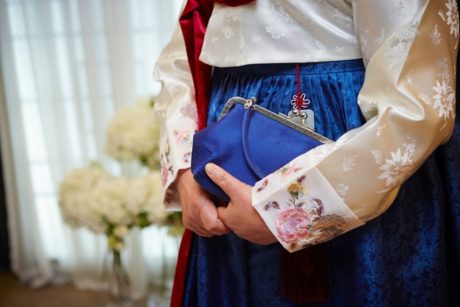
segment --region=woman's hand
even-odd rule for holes
[[[218,212],[220,220],[237,235],[242,238],[256,244],[266,245],[277,242],[277,240],[252,205],[251,198],[251,186],[240,181],[215,164],[209,163],[205,169],[208,175],[230,198],[230,202],[227,207],[219,207]]]
[[[211,237],[214,235],[222,235],[227,233],[230,231],[219,218],[216,206],[210,199],[208,194],[198,185],[194,179],[189,168],[181,173],[177,179],[176,185],[178,190],[182,207],[182,218],[184,226],[201,236],[207,237]]]

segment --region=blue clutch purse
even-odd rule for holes
[[[194,135],[191,165],[193,175],[198,184],[216,198],[219,204],[228,204],[229,198],[207,175],[205,171],[205,165],[210,162],[215,163],[246,184],[253,185],[259,180],[280,168],[298,156],[321,144],[331,142],[329,139],[313,131],[305,126],[306,114],[302,112],[295,112],[289,116],[282,114],[276,114],[256,104],[256,98],[247,99],[239,97],[233,97],[227,101],[219,120]]]

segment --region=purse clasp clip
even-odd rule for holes
[[[252,98],[246,99],[246,102],[244,104],[244,109],[248,109],[254,105],[256,103],[257,99],[254,97],[250,97]]]
[[[289,112],[287,116],[283,114],[279,113],[287,119],[297,124],[305,127],[314,131],[314,115],[312,110],[311,109],[301,110],[302,111],[295,109]]]

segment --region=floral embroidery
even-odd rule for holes
[[[343,54],[345,50],[345,47],[343,46],[336,46],[335,48],[335,52],[339,54]]]
[[[191,162],[191,157],[192,153],[190,152],[186,152],[188,153],[185,153],[183,157],[183,161],[188,164],[189,163]]]
[[[323,215],[323,205],[320,199],[312,199],[309,203],[308,210],[304,206],[289,208],[281,211],[278,216],[275,225],[277,234],[282,241],[289,244],[291,249],[295,249],[299,246],[304,246],[314,244],[328,240],[344,232],[345,220],[341,217],[335,214]]]
[[[396,151],[390,152],[390,157],[386,159],[384,163],[382,163],[382,156],[380,151],[376,150],[372,151],[374,155],[375,161],[380,165],[379,169],[383,172],[376,178],[380,179],[385,180],[385,184],[387,188],[378,192],[381,193],[386,192],[390,190],[405,179],[409,170],[412,168],[413,163],[414,163],[412,159],[415,154],[416,140],[412,138],[409,138],[410,142],[402,144],[402,147],[397,148]]]
[[[344,184],[338,184],[336,187],[336,191],[342,199],[344,199],[348,193],[349,189],[349,186]]]
[[[433,107],[438,109],[438,115],[446,120],[449,118],[451,113],[453,113],[453,108],[455,96],[455,92],[452,88],[445,80],[440,81],[442,82],[436,81],[436,86],[432,89],[437,93],[433,96],[434,102]]]
[[[174,135],[176,140],[176,144],[188,144],[192,142],[192,136],[191,138],[192,133],[190,131],[186,130],[183,131],[173,130]]]
[[[257,186],[256,192],[260,192],[264,190],[268,185],[269,181],[266,177],[258,187]]]
[[[169,175],[173,173],[173,167],[171,166],[166,165],[162,165],[161,172],[161,177],[163,186],[165,186],[167,182]]]
[[[436,66],[440,71],[441,72],[437,74],[440,78],[449,81],[451,80],[451,76],[449,70],[449,64],[446,57],[441,60],[438,60],[436,64]]]
[[[440,10],[438,14],[441,18],[450,28],[450,33],[452,36],[453,34],[455,38],[458,38],[459,34],[459,20],[457,4],[455,0],[447,0],[446,4],[445,5],[447,9],[448,10],[444,12]]]
[[[223,26],[221,29],[222,34],[223,34],[226,39],[230,39],[234,36],[234,32],[231,26]]]
[[[408,25],[405,29],[399,32],[392,38],[391,43],[391,48],[385,53],[385,57],[392,60],[390,64],[390,69],[394,71],[395,70],[401,67],[404,62],[410,46],[414,39],[417,32],[418,22],[413,22]]]
[[[437,66],[441,69],[441,73],[437,75],[439,75],[442,80],[436,80],[436,84],[432,89],[434,93],[431,100],[428,96],[424,94],[420,94],[419,97],[427,104],[438,110],[438,116],[443,118],[446,123],[442,126],[440,130],[443,130],[445,127],[449,118],[454,115],[455,96],[455,92],[451,85],[451,78],[449,72],[449,67],[446,59],[438,62]]]
[[[345,219],[335,214],[324,214],[324,207],[322,201],[317,198],[306,198],[308,193],[306,188],[303,184],[305,181],[306,176],[300,176],[297,180],[288,185],[286,191],[291,195],[286,205],[289,207],[281,209],[280,204],[276,201],[268,201],[264,207],[265,212],[272,209],[280,210],[277,216],[275,224],[276,232],[280,240],[290,245],[290,249],[295,249],[298,247],[304,247],[307,245],[314,244],[328,240],[344,232]]]
[[[168,180],[169,175],[174,173],[174,169],[170,162],[170,157],[169,159],[170,151],[170,146],[168,141],[166,138],[164,145],[164,151],[163,149],[160,155],[161,173],[161,177],[163,186],[165,186]]]
[[[225,19],[224,24],[220,27],[220,31],[225,39],[227,40],[231,40],[237,36],[238,36],[239,30],[241,27],[241,18],[238,14],[234,12],[230,12],[225,15]],[[214,40],[213,43],[217,43],[220,41],[218,40]]]
[[[279,173],[284,177],[286,177],[302,169],[301,167],[297,167],[295,163],[289,163],[289,164],[283,167],[278,170],[277,169],[277,173]]]
[[[381,164],[383,159],[382,156],[382,154],[380,150],[372,150],[371,152],[373,156],[375,161],[377,164]]]
[[[354,170],[356,166],[356,163],[357,155],[353,155],[349,156],[344,156],[342,163],[342,168],[343,172],[346,172]]]
[[[308,233],[308,228],[311,224],[314,218],[314,217],[302,208],[291,208],[281,212],[278,216],[276,223],[276,228],[278,235],[280,239],[287,243],[292,244],[304,238]]]
[[[198,116],[197,111],[196,104],[192,103],[188,104],[187,104],[180,109],[180,113],[183,117],[191,119],[194,121],[197,121]]]
[[[273,17],[285,23],[292,23],[293,21],[291,15],[285,11],[286,10],[282,7],[285,5],[278,3],[283,1],[285,0],[273,0],[269,1],[262,1],[261,4],[268,7]]]
[[[265,8],[270,14],[272,20],[271,24],[265,27],[265,31],[270,35],[272,39],[277,40],[281,39],[287,35],[278,27],[274,26],[274,24],[288,24],[293,22],[291,16],[284,9],[282,4],[276,2],[279,1],[260,1],[261,5],[265,6]],[[273,21],[278,21],[278,23],[274,22]]]
[[[438,29],[438,25],[436,24],[434,29],[430,35],[430,37],[432,41],[435,46],[439,45],[441,42],[441,35]]]
[[[386,127],[386,125],[384,124],[382,125],[381,125],[377,127],[376,136],[379,137],[380,137],[382,132]]]
[[[315,220],[315,223],[311,226],[310,231],[313,235],[315,239],[313,243],[314,244],[326,241],[331,239],[342,234],[344,231],[345,224],[345,220],[341,216],[334,214],[322,216],[317,220]]]
[[[285,36],[285,33],[275,27],[276,26],[270,25],[265,27],[266,32],[272,37],[272,39],[278,40]]]
[[[320,52],[325,52],[327,49],[325,45],[325,44],[318,40],[315,40],[315,44]]]
[[[373,34],[372,36],[369,30],[370,29],[364,28],[360,31],[359,36],[360,42],[362,47],[363,57],[364,59],[366,64],[367,64],[377,48],[382,44],[385,39],[385,29],[382,29],[380,34],[377,39],[374,39]]]
[[[270,209],[270,208],[279,209],[280,209],[279,203],[275,201],[271,201],[269,202],[264,206],[264,210],[266,210],[266,211]]]
[[[288,193],[292,195],[293,197],[298,198],[299,196],[300,195],[304,193],[303,188],[303,187],[299,182],[295,182],[295,183],[290,184],[287,189]]]
[[[397,18],[406,15],[404,11],[407,9],[407,8],[403,1],[401,0],[397,1],[399,2],[392,2],[393,10],[393,14],[390,15],[391,18]]]
[[[305,175],[300,177],[296,181],[292,183],[287,187],[287,192],[292,196],[289,200],[290,204],[296,207],[300,207],[305,203],[301,202],[297,202],[301,196],[304,196],[307,191],[306,187],[303,186],[302,183],[306,177]]]

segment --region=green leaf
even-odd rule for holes
[[[148,213],[146,212],[140,212],[136,217],[136,225],[142,228],[150,226],[151,223],[150,222],[148,219]]]

